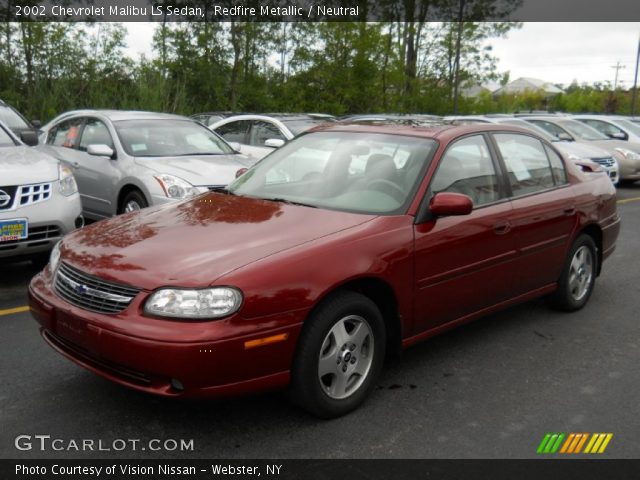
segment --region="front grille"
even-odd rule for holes
[[[54,284],[56,292],[68,302],[79,307],[93,312],[113,314],[123,312],[140,290],[135,288],[108,282],[86,274],[62,262],[57,271]]]
[[[593,158],[590,160],[601,165],[602,166],[609,168],[609,167],[613,167],[615,164],[615,160],[611,157],[605,157],[601,158]]]
[[[8,241],[0,243],[0,251],[13,249],[17,248],[18,244],[26,244],[26,248],[40,246],[49,243],[51,239],[60,238],[62,235],[60,228],[55,225],[44,225],[46,226],[33,227],[29,227],[28,236],[26,239]]]
[[[18,207],[26,206],[48,200],[51,196],[52,188],[52,183],[41,183],[43,184],[26,185],[20,187],[18,195]]]
[[[9,210],[14,208],[23,207],[38,203],[43,202],[51,198],[52,190],[52,183],[42,183],[38,184],[17,186],[10,186],[0,187],[0,210]],[[9,197],[8,203],[6,198]]]

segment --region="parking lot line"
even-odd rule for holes
[[[629,203],[636,202],[640,201],[640,197],[632,197],[634,198],[630,198],[619,200],[618,199],[617,204],[624,204]]]
[[[0,310],[0,316],[8,315],[18,313],[29,311],[29,306],[19,306],[21,307],[17,307],[8,309]]]

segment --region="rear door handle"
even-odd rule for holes
[[[576,213],[576,208],[574,207],[564,208],[563,212],[565,215],[570,216]]]
[[[79,162],[74,162],[72,165],[73,168],[76,169],[80,168],[80,166]]]
[[[508,233],[511,229],[511,223],[508,221],[502,221],[495,224],[494,225],[494,232],[498,235],[503,235]]]

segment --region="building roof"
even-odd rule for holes
[[[552,84],[543,80],[529,77],[521,77],[494,91],[493,94],[496,95],[514,93],[523,93],[526,91],[541,91],[550,96],[556,95],[565,91]]]

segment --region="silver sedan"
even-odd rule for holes
[[[85,216],[96,220],[154,205],[185,199],[226,185],[234,179],[238,170],[250,166],[252,162],[245,156],[236,151],[217,135],[193,120],[176,115],[133,111],[83,110],[62,114],[43,127],[39,149],[57,158],[72,169],[78,184]]]

